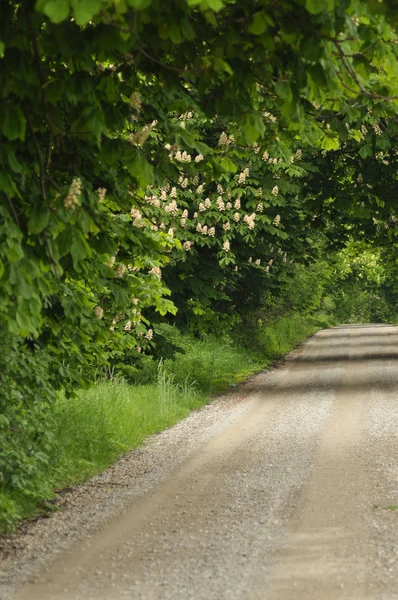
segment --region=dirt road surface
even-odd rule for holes
[[[13,547],[4,550],[5,566],[1,577],[3,598],[19,600],[238,600],[331,600],[398,599],[398,327],[383,325],[346,326],[321,331],[304,344],[283,366],[254,378],[237,394],[219,400],[158,437],[98,478],[69,493],[64,511],[32,525],[12,540]]]

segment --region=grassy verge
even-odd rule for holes
[[[240,382],[282,356],[326,323],[317,319],[294,316],[282,318],[265,327],[260,324],[257,332],[256,351],[251,350],[227,338],[222,339],[209,336],[201,340],[178,334],[178,342],[185,352],[177,354],[175,359],[157,363],[149,360],[140,377],[150,383],[132,385],[120,380],[99,382],[89,390],[81,391],[74,399],[59,398],[53,409],[54,447],[50,462],[52,470],[44,469],[38,487],[39,493],[33,496],[11,494],[4,490],[0,491],[0,511],[6,516],[2,519],[8,524],[35,513],[41,500],[51,499],[52,490],[83,481],[114,463],[122,454],[139,446],[145,438],[173,425],[194,410],[209,402],[212,394],[219,393]]]

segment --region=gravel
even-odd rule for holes
[[[259,374],[231,394],[219,398],[171,429],[157,436],[84,485],[63,492],[60,512],[23,526],[22,531],[3,541],[0,599],[99,600],[143,599],[181,600],[228,599],[313,600],[398,599],[397,586],[398,547],[396,529],[398,512],[397,475],[397,351],[398,327],[369,325],[360,327],[344,326],[319,332],[279,368]]]

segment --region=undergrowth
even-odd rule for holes
[[[49,500],[54,497],[54,490],[82,481],[107,468],[126,452],[139,446],[146,438],[171,426],[208,402],[214,394],[227,390],[282,356],[318,329],[328,325],[324,318],[292,316],[285,317],[265,326],[260,322],[256,328],[256,337],[244,340],[206,336],[199,340],[192,336],[182,334],[170,326],[164,326],[164,332],[178,339],[178,344],[182,350],[172,359],[157,361],[148,357],[144,359],[142,369],[135,374],[133,383],[117,377],[99,380],[89,390],[82,390],[72,399],[59,394],[52,410],[53,434],[55,442],[41,472],[37,474],[29,489],[35,489],[35,493],[0,488],[0,522],[3,532],[9,530],[16,521],[50,507]]]

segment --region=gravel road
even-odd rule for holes
[[[0,597],[5,600],[225,600],[329,600],[398,599],[398,467],[398,327],[383,325],[341,326],[316,333],[280,367],[254,377],[238,391],[218,399],[168,431],[152,438],[148,443],[87,484],[63,493],[61,511],[24,527],[22,531],[4,541],[1,552]]]

